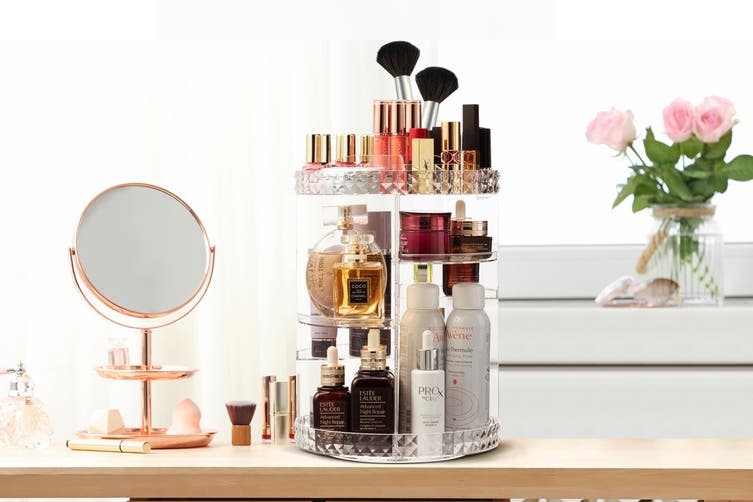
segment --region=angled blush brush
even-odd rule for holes
[[[408,42],[402,41],[396,41],[385,44],[381,47],[377,54],[376,61],[395,78],[397,98],[402,100],[407,99],[413,99],[411,81],[410,77],[414,69],[420,55],[420,50],[415,46]]]
[[[436,125],[439,109],[439,104],[442,102],[458,88],[458,82],[457,78],[453,72],[441,67],[428,67],[416,74],[416,82],[420,92],[424,100],[422,122],[422,127],[430,130]]]
[[[251,444],[251,438],[250,423],[254,415],[256,407],[256,403],[249,401],[230,401],[226,403],[226,409],[232,425],[232,445],[237,446],[247,446]]]

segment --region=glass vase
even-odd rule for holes
[[[678,283],[681,301],[686,304],[709,305],[721,305],[724,297],[722,260],[723,238],[720,228],[714,219],[715,206],[708,204],[694,205],[661,205],[652,207],[654,226],[647,245],[639,259],[636,268],[638,273],[645,274],[651,278],[668,278]]]

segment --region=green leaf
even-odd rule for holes
[[[684,176],[691,178],[702,179],[708,178],[714,175],[712,171],[703,167],[700,163],[695,163],[688,166],[686,166],[682,172]]]
[[[723,193],[727,190],[728,184],[728,178],[724,174],[718,173],[713,176],[710,181],[716,192]]]
[[[692,136],[687,140],[680,144],[682,153],[689,159],[694,159],[701,151],[703,147],[703,143],[694,136]]]
[[[616,207],[622,202],[630,195],[632,194],[638,184],[638,176],[636,175],[628,178],[627,182],[623,185],[613,203],[612,208]]]
[[[632,211],[635,213],[647,208],[649,208],[652,204],[651,197],[647,195],[642,195],[640,196],[634,196],[633,201],[632,207]]]
[[[723,159],[727,150],[731,144],[732,138],[732,128],[726,134],[722,136],[718,142],[709,144],[706,144],[703,150],[702,157],[709,159]]]
[[[646,154],[655,165],[662,164],[668,164],[672,165],[676,164],[680,156],[680,150],[679,145],[675,144],[671,146],[665,144],[655,139],[654,134],[650,127],[647,128],[646,137],[644,140],[644,147]]]
[[[661,170],[661,177],[669,190],[670,194],[686,202],[690,202],[694,199],[693,194],[683,178],[682,174],[674,166],[664,166]]]
[[[690,187],[693,193],[698,195],[702,197],[703,199],[707,199],[714,195],[715,190],[712,184],[709,180],[695,180],[690,183]]]
[[[737,181],[746,181],[753,180],[753,156],[744,154],[736,157],[721,168],[720,173],[730,179]]]

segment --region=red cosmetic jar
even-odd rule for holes
[[[400,255],[411,255],[410,257],[419,260],[427,255],[438,255],[450,253],[450,229],[451,213],[436,213],[406,212],[400,211]]]

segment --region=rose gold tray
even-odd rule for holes
[[[172,366],[152,365],[148,367],[141,365],[132,365],[130,366],[99,366],[95,369],[99,376],[110,379],[121,380],[173,380],[190,377],[198,370],[181,366]]]
[[[107,434],[103,435],[90,433],[86,431],[79,431],[75,434],[80,438],[89,439],[106,439],[125,440],[148,441],[153,449],[170,449],[204,447],[208,445],[212,440],[216,430],[205,430],[199,433],[193,434],[167,434],[167,428],[155,428],[151,435],[143,435],[141,429],[137,428],[127,428],[122,433],[116,434]]]

